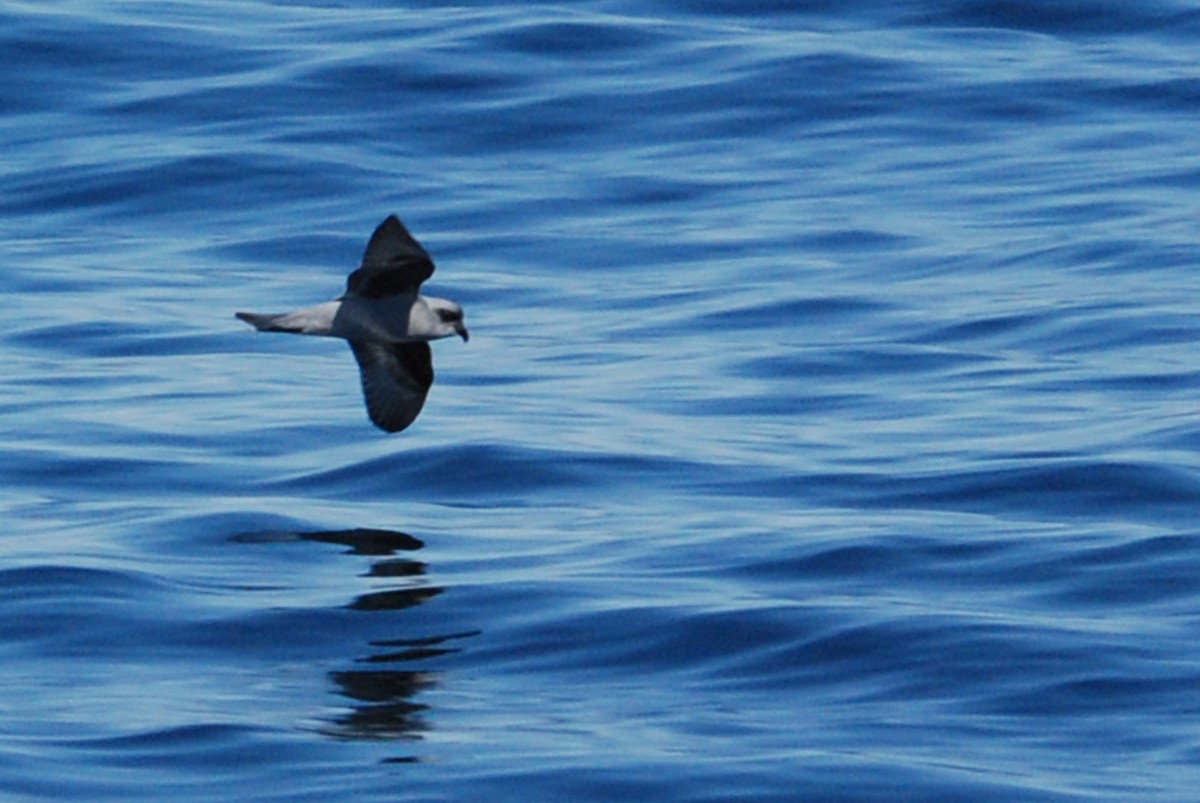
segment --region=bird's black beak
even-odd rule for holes
[[[465,326],[461,322],[456,324],[455,329],[456,333],[462,338],[463,342],[468,342],[470,337],[468,331]]]

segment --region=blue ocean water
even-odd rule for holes
[[[5,800],[1194,801],[1200,779],[1200,367],[1200,4],[1178,0],[803,2],[796,0],[594,0],[572,3],[78,1],[0,5],[0,271],[6,296],[0,410],[0,790]],[[397,437],[369,426],[351,353],[337,341],[256,334],[232,317],[235,310],[279,311],[336,297],[376,223],[397,212],[439,263],[428,290],[464,303],[473,340],[435,343],[436,382],[420,420]]]

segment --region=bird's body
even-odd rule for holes
[[[369,242],[361,266],[349,276],[346,293],[339,299],[281,314],[236,313],[236,317],[261,330],[347,339],[359,365],[364,395],[371,420],[382,429],[395,433],[407,427],[418,416],[434,377],[428,341],[456,335],[468,340],[461,307],[452,301],[418,294],[420,286],[434,271],[433,261],[395,216],[390,216],[376,229]]]

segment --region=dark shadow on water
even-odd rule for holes
[[[241,533],[231,537],[231,541],[237,543],[278,543],[296,541],[310,541],[348,546],[346,554],[386,557],[404,551],[415,551],[423,548],[424,543],[410,535],[402,532],[369,528],[354,528],[334,531],[301,531],[277,529]]]
[[[348,554],[372,556],[390,556],[402,551],[415,551],[423,548],[424,543],[416,538],[403,532],[365,528],[357,528],[345,530],[296,533],[301,539],[323,543],[339,544],[349,547]]]
[[[331,673],[331,677],[339,687],[339,693],[355,702],[350,711],[336,718],[320,731],[335,739],[360,740],[418,739],[430,727],[422,717],[428,706],[413,700],[422,690],[434,684],[434,679],[419,671],[371,671],[356,670]],[[416,757],[405,757],[412,761]]]
[[[423,573],[424,566],[421,562],[399,559],[373,562],[368,576],[379,577],[399,577],[418,576]]]
[[[416,606],[442,593],[443,589],[439,588],[425,587],[427,588],[411,588],[381,591],[365,594],[358,597],[348,606],[353,610],[364,611],[383,611],[390,610],[395,611]]]
[[[439,672],[423,664],[460,651],[457,643],[482,631],[471,631],[370,640],[363,655],[353,659],[354,667],[328,673],[338,695],[350,701],[350,706],[329,717],[317,731],[326,736],[341,741],[418,741],[429,728],[429,706],[415,699],[425,690],[439,683]],[[380,529],[356,528],[343,530],[302,532],[274,530],[240,534],[231,540],[242,543],[305,541],[346,546],[345,555],[374,557],[365,577],[395,579],[397,587],[361,593],[345,605],[348,610],[375,615],[400,612],[421,605],[441,595],[446,589],[427,583],[425,563],[397,553],[416,552],[425,544],[407,533]],[[386,758],[386,763],[409,763],[421,760],[417,756],[405,755]]]

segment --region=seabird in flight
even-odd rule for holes
[[[347,340],[359,365],[363,392],[370,420],[381,429],[393,433],[407,428],[419,415],[434,377],[429,341],[453,335],[469,340],[461,306],[451,301],[419,294],[420,285],[434,273],[434,264],[428,254],[394,214],[381,223],[370,238],[360,267],[349,275],[345,294],[335,300],[283,314],[236,313],[236,317],[261,331],[337,337]]]

